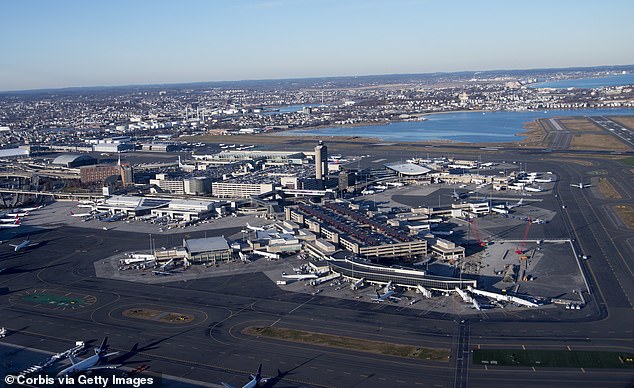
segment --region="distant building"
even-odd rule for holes
[[[273,191],[275,185],[271,184],[230,183],[220,182],[212,182],[212,194],[214,197],[225,198],[248,198],[252,196],[255,196]]]
[[[185,194],[185,185],[183,179],[172,179],[166,174],[156,174],[155,179],[150,179],[149,183],[158,187],[163,191],[175,194]]]
[[[157,152],[174,152],[178,150],[179,146],[175,144],[171,143],[163,142],[155,142],[151,143],[146,143],[142,145],[142,151]]]
[[[202,195],[211,193],[211,179],[207,177],[195,177],[184,180],[184,193],[191,195]]]
[[[96,159],[88,155],[82,154],[62,154],[53,160],[52,164],[62,166],[69,168],[74,168],[89,165],[93,165],[97,163]]]
[[[80,175],[81,183],[102,183],[108,178],[114,176],[120,176],[123,187],[133,183],[133,172],[132,167],[128,164],[118,164],[116,165],[98,165],[84,166],[80,167]]]
[[[347,171],[343,171],[339,173],[338,178],[338,188],[340,191],[344,191],[348,189],[350,187],[355,185],[356,181],[356,175],[353,173]]]

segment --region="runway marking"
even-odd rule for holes
[[[292,314],[292,313],[300,308],[307,303],[313,300],[315,298],[310,298],[310,299],[299,305],[290,311],[289,310],[288,314]]]
[[[570,352],[571,350],[571,349],[569,345],[568,344],[567,348]]]
[[[281,321],[281,318],[280,318],[274,322],[269,326],[272,327],[280,321]]]
[[[525,345],[522,345],[522,349],[525,350],[526,350]]]
[[[584,373],[586,373],[584,368],[581,368],[581,371]]]
[[[536,371],[535,367],[533,365],[532,370],[535,372]]]

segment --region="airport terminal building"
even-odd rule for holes
[[[183,240],[183,246],[185,247],[187,254],[187,259],[192,263],[209,263],[214,265],[219,261],[228,261],[232,259],[232,252],[225,237],[211,237],[209,238],[189,239]]]

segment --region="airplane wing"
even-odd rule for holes
[[[112,364],[101,364],[103,365],[99,365],[91,367],[85,370],[91,371],[95,370],[108,369],[114,369],[118,368],[122,366],[122,364],[116,364],[118,365]]]

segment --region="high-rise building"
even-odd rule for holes
[[[323,143],[323,141],[319,141],[318,145],[315,148],[315,157],[316,179],[319,180],[326,180],[328,173],[328,160],[327,147]]]

